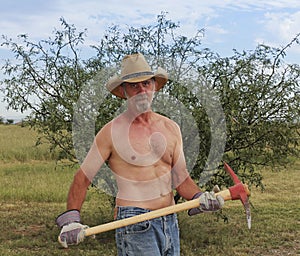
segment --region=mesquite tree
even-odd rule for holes
[[[152,67],[162,66],[168,71],[170,78],[166,86],[155,97],[160,103],[155,110],[176,120],[183,130],[184,147],[192,178],[205,180],[205,184],[216,183],[227,185],[231,182],[222,171],[215,172],[223,166],[221,160],[227,160],[245,182],[261,185],[261,177],[256,169],[258,165],[274,166],[287,164],[289,156],[298,154],[299,128],[299,81],[300,69],[298,65],[284,63],[285,54],[292,43],[298,43],[298,36],[284,48],[272,48],[261,44],[251,51],[241,53],[234,51],[233,56],[224,58],[201,45],[203,30],[196,31],[195,36],[187,37],[176,33],[180,25],[166,19],[166,14],[157,15],[157,21],[152,25],[137,28],[131,27],[125,30],[117,26],[110,27],[97,45],[92,46],[95,52],[94,56],[84,58],[80,54],[87,31],[77,32],[75,27],[62,19],[62,31],[56,30],[53,38],[32,43],[26,35],[21,35],[19,44],[3,36],[3,45],[8,46],[15,55],[15,61],[9,61],[2,67],[6,77],[1,83],[1,90],[5,95],[9,107],[18,111],[31,110],[28,122],[44,136],[51,144],[53,149],[59,149],[60,158],[67,158],[75,162],[84,156],[91,142],[86,131],[74,130],[74,123],[80,127],[80,122],[84,122],[91,117],[95,125],[93,134],[116,115],[116,111],[122,108],[123,101],[103,92],[104,85],[111,74],[119,70],[117,65],[124,55],[139,52],[144,54]],[[75,114],[88,111],[93,114],[80,119]],[[109,177],[103,177],[111,191],[115,189],[114,185],[109,183]],[[103,96],[100,101],[96,101],[99,95]],[[74,142],[73,136],[80,138]],[[80,148],[76,154],[74,147]],[[86,104],[77,104],[79,100]]]
[[[45,138],[50,142],[51,150],[59,148],[60,158],[64,158],[75,159],[72,149],[72,140],[71,127],[73,112],[73,104],[78,99],[82,84],[90,78],[85,66],[79,55],[79,45],[84,41],[85,31],[76,34],[76,29],[68,24],[62,19],[62,30],[53,31],[54,37],[37,42],[31,42],[25,34],[18,36],[19,42],[15,42],[3,36],[3,45],[7,46],[15,55],[15,60],[7,60],[6,64],[2,67],[7,78],[2,81],[1,89],[5,94],[8,107],[21,112],[28,110],[32,113],[27,119],[30,125],[39,131],[41,136],[37,142],[39,144],[41,138]]]
[[[283,48],[274,48],[264,45],[258,45],[253,51],[235,52],[232,57],[216,59],[205,66],[200,67],[199,70],[206,78],[213,89],[217,90],[222,103],[226,118],[227,138],[224,157],[234,168],[239,170],[240,176],[257,184],[261,178],[256,171],[257,166],[270,166],[274,169],[281,168],[290,162],[290,156],[299,156],[299,125],[300,103],[299,85],[300,79],[300,68],[298,64],[288,64],[284,62],[286,51],[293,43],[298,43],[299,35]]]

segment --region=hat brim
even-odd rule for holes
[[[133,83],[141,82],[154,77],[156,82],[157,82],[157,85],[155,90],[158,91],[166,84],[168,80],[168,76],[167,72],[163,69],[159,67],[156,72],[152,75],[148,75],[140,76],[124,80],[117,76],[118,75],[114,76],[107,82],[106,87],[111,93],[120,98],[125,99],[124,95],[120,92],[119,87],[122,83],[126,82]]]

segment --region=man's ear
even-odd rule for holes
[[[119,86],[119,91],[122,96],[126,98],[126,94],[124,86],[120,85],[122,86]]]
[[[154,82],[154,90],[155,92],[158,87],[158,83],[155,79]]]

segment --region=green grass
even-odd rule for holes
[[[36,138],[35,132],[26,128],[13,125],[0,127],[0,255],[77,255],[100,255],[107,256],[116,255],[114,231],[97,235],[95,239],[88,238],[82,244],[65,249],[61,248],[57,241],[59,230],[55,223],[55,217],[65,210],[65,202],[70,183],[76,168],[58,166],[52,156],[48,156],[46,145],[38,149],[34,147]],[[284,255],[300,255],[300,191],[299,187],[300,181],[300,161],[298,160],[287,171],[275,172],[268,170],[262,170],[266,190],[263,194],[259,189],[253,188],[251,198],[252,206],[252,229],[248,231],[244,212],[240,202],[236,201],[227,202],[222,212],[229,217],[229,222],[225,223],[221,220],[217,220],[217,215],[205,214],[189,217],[185,212],[179,213],[179,220],[181,236],[181,255],[188,256],[195,255],[224,256],[261,255],[271,256]],[[90,187],[81,215],[84,224],[92,226],[112,221],[112,213],[108,196]]]
[[[23,162],[35,160],[51,160],[55,159],[55,153],[50,153],[47,143],[44,143],[38,146],[35,146],[38,136],[34,130],[27,127],[23,127],[16,125],[0,125],[0,162],[9,162],[16,161]]]
[[[0,194],[2,200],[8,201],[41,202],[62,202],[66,197],[66,193],[62,193],[60,188],[62,188],[67,185],[67,181],[72,179],[73,171],[69,168],[62,169],[56,168],[56,162],[31,162],[29,163],[4,164],[0,166],[1,180]]]

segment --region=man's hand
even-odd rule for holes
[[[85,237],[84,232],[84,230],[89,227],[88,226],[80,224],[80,214],[78,210],[72,210],[65,212],[57,217],[56,222],[57,225],[61,228],[62,228],[58,239],[59,243],[65,248],[68,248],[68,244],[69,245],[77,244],[83,241]]]
[[[197,199],[197,197],[200,201],[200,203],[199,207],[190,209],[188,212],[188,215],[192,216],[193,215],[205,212],[211,212],[220,210],[223,207],[224,203],[224,199],[220,196],[215,196],[215,193],[213,192],[199,192],[195,194],[192,199]]]

